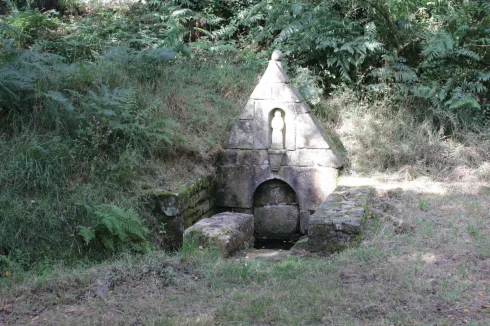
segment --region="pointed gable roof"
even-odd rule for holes
[[[275,49],[267,68],[251,95],[229,135],[225,146],[230,149],[250,149],[261,150],[270,148],[270,126],[271,112],[276,109],[283,109],[285,124],[285,148],[289,153],[289,164],[301,166],[307,164],[316,166],[341,167],[342,163],[338,156],[334,154],[329,145],[322,127],[299,92],[291,83],[281,63],[282,55],[281,51]],[[303,154],[307,150],[312,150],[309,155]],[[314,151],[316,155],[311,155]],[[308,155],[308,160],[304,159]]]

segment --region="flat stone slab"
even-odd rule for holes
[[[191,242],[196,242],[200,245],[218,245],[221,249],[223,256],[227,257],[245,243],[250,241],[254,234],[254,219],[253,215],[241,213],[224,212],[211,217],[202,219],[195,224],[184,231],[184,241]]]
[[[295,234],[299,232],[298,228],[299,220],[299,212],[298,205],[268,205],[261,207],[255,207],[254,211],[255,217],[255,225],[258,236],[276,235],[285,234]]]
[[[321,204],[319,208],[310,218],[308,232],[308,247],[310,251],[315,252],[330,253],[339,251],[352,246],[359,242],[361,238],[363,223],[368,213],[368,204],[371,197],[372,190],[368,187],[339,187],[333,193],[329,195],[325,202]]]

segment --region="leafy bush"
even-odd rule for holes
[[[144,226],[143,222],[137,212],[132,209],[125,210],[115,205],[110,204],[108,205],[100,205],[95,208],[94,213],[95,219],[90,226],[81,226],[78,233],[83,239],[87,247],[92,251],[98,254],[103,253],[107,250],[113,253],[118,252],[131,250],[132,251],[141,253],[146,252],[151,248],[147,237],[149,230]],[[85,209],[90,210],[90,207],[85,206]]]
[[[0,28],[0,37],[14,40],[20,47],[27,47],[33,44],[40,39],[45,39],[47,40],[55,38],[55,28],[59,25],[60,21],[57,17],[58,13],[53,10],[41,13],[38,9],[32,9],[34,10],[15,11],[3,17],[5,19]]]

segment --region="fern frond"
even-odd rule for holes
[[[83,239],[86,245],[90,244],[91,241],[95,239],[95,233],[90,230],[86,227],[82,226],[79,231],[78,233]]]

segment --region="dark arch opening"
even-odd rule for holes
[[[296,240],[300,237],[299,228],[299,207],[296,193],[292,187],[282,180],[272,179],[263,183],[255,190],[254,197],[254,212],[255,236],[258,241],[266,239],[269,240]]]

